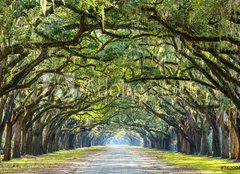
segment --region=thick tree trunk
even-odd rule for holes
[[[201,145],[200,151],[200,155],[205,155],[210,156],[210,149],[207,137],[206,132],[205,130],[202,130]]]
[[[156,143],[156,147],[157,149],[161,149],[162,148],[161,145],[161,139],[159,138]]]
[[[59,149],[59,144],[60,132],[57,130],[55,134],[55,136],[53,140],[53,147],[54,151],[58,151]],[[74,149],[75,147],[75,141],[73,145],[74,145]]]
[[[44,139],[43,148],[43,154],[45,154],[49,151],[48,150],[49,136],[47,134]]]
[[[26,148],[26,154],[31,155],[32,155],[32,150],[33,146],[32,145],[32,141],[33,137],[32,130],[29,130],[27,133]]]
[[[22,126],[21,128],[22,120],[21,116],[17,119],[16,124],[15,130],[14,143],[13,154],[13,158],[20,158],[21,156],[21,140],[22,136],[21,138],[22,132],[21,133]]]
[[[177,141],[177,152],[182,152],[182,147],[181,142],[182,144],[181,139],[181,135],[177,132],[176,131]]]
[[[69,136],[69,133],[65,132],[63,138],[63,143],[64,149],[68,149],[69,145],[68,146],[69,141],[68,143]]]
[[[150,141],[150,148],[156,148],[156,142],[151,136]]]
[[[3,113],[5,104],[7,99],[6,100],[7,96],[6,98],[1,98],[0,101],[0,151],[2,148],[2,139],[3,133],[5,129],[5,123],[1,121],[3,121]]]
[[[194,151],[195,154],[199,154],[201,150],[201,140],[202,136],[201,132],[195,131],[194,137],[195,147],[191,147],[194,148],[195,148]]]
[[[27,135],[26,126],[22,121],[22,138],[21,151],[21,155],[25,155],[26,153],[26,147],[27,141],[26,143],[27,139]]]
[[[78,145],[80,149],[82,146],[82,134],[79,134],[78,139]]]
[[[3,160],[6,161],[10,160],[11,158],[11,148],[12,132],[12,125],[11,121],[13,116],[12,117],[12,113],[14,105],[14,98],[15,96],[13,92],[10,97],[10,99],[8,103],[7,107],[5,111],[4,121],[6,121],[7,127],[6,132],[6,136],[4,148],[4,156]]]
[[[224,127],[226,128],[222,129],[222,158],[229,158],[229,150],[228,143],[229,131],[227,126],[225,125]]]
[[[194,144],[189,143],[189,153],[187,154],[194,154],[196,149]]]
[[[74,145],[75,141],[74,138],[75,140],[75,134],[70,134],[68,138],[68,149],[74,149]]]
[[[238,149],[239,144],[238,146],[237,136],[234,128],[234,125],[231,125],[230,132],[231,143],[230,148],[231,146],[230,150],[231,148],[231,159],[237,159]]]
[[[181,152],[188,154],[193,154],[194,152],[194,146],[189,143],[186,139],[182,137],[182,149],[183,151]]]
[[[236,160],[240,159],[240,133],[239,126],[240,122],[239,118],[235,118],[237,117],[233,114],[232,110],[229,115],[230,126],[230,130],[231,146],[231,157],[232,159],[236,159]]]
[[[163,140],[164,144],[164,149],[169,150],[170,150],[170,146],[171,138],[168,134],[167,136],[163,138],[164,142]]]
[[[84,134],[82,147],[87,147],[87,136],[85,135]]]
[[[6,137],[4,149],[4,156],[3,161],[7,161],[11,159],[11,148],[12,132],[12,126],[10,122],[8,122],[7,125],[6,133]]]
[[[87,147],[91,147],[91,140],[89,136],[87,136]]]
[[[218,127],[217,127],[215,124],[213,128],[212,126],[213,133],[212,131],[212,152],[213,150],[212,154],[214,158],[215,157],[221,156],[220,143],[220,136]]]
[[[37,132],[37,133],[33,135],[33,140],[32,144],[33,146],[32,150],[32,154],[35,156],[43,154],[42,139],[42,134],[41,132]]]
[[[212,129],[212,155],[213,157],[217,157],[221,156],[220,140],[220,136],[219,129],[217,122],[217,119],[215,114],[210,114],[212,115],[208,115],[209,123]]]
[[[94,138],[92,138],[91,142],[91,146],[95,146],[96,144],[96,139]],[[132,145],[136,142],[132,141],[131,140],[130,145]],[[77,148],[79,147],[77,146],[76,146]],[[76,144],[77,144],[77,143],[76,142]]]
[[[87,132],[84,136],[83,141],[83,147],[90,147],[90,140]]]
[[[225,120],[224,119],[225,113],[223,113],[223,115],[222,113],[220,117],[220,121],[222,136],[222,158],[229,158],[229,149],[228,144],[229,130],[228,126]]]
[[[144,136],[143,141],[143,145],[145,148],[149,147],[148,138]]]
[[[43,154],[45,154],[49,152],[49,146],[51,135],[51,131],[50,133],[47,129],[45,132],[45,136],[43,142]]]
[[[190,144],[180,133],[179,135],[179,146],[182,146],[180,147],[181,151],[180,152],[188,154],[192,154],[192,149],[194,152],[194,146],[190,146]]]
[[[53,143],[54,143],[55,132],[53,133],[51,133],[49,138],[48,149],[49,154],[50,153],[54,152],[54,147]]]

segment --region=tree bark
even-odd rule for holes
[[[222,158],[229,158],[229,148],[228,144],[229,130],[228,126],[224,119],[224,115],[226,113],[223,113],[222,115],[221,113],[220,119],[220,123],[222,135]]]
[[[219,127],[218,127],[216,114],[212,114],[207,116],[208,120],[209,123],[212,129],[212,155],[213,157],[217,157],[221,156],[220,140],[220,138]]]
[[[231,143],[230,145],[231,149],[230,147],[231,151],[231,159],[237,159],[238,149],[238,145],[239,147],[236,134],[233,123],[231,123],[230,131],[230,135]]]
[[[239,122],[238,124],[239,120],[239,119],[235,117],[237,116],[233,114],[233,111],[230,111],[229,114],[230,130],[231,146],[231,159],[236,159],[236,160],[240,159],[240,137]]]
[[[177,141],[177,152],[182,152],[182,147],[181,142],[182,144],[181,139],[181,135],[177,132],[176,131]]]
[[[32,150],[33,146],[32,145],[32,141],[33,137],[32,130],[28,130],[27,133],[26,148],[26,154],[31,155],[32,155]]]
[[[22,122],[22,118],[20,115],[16,122],[15,132],[14,141],[13,154],[13,158],[20,158],[21,156],[21,139],[22,133],[21,129],[23,128],[21,126]]]
[[[75,134],[70,134],[68,138],[68,149],[74,149],[74,144],[75,140],[74,142]]]
[[[156,148],[156,142],[152,139],[151,138],[150,143],[151,148]]]
[[[145,148],[149,147],[148,138],[144,136],[143,141],[143,145]]]
[[[26,124],[23,122],[22,123],[22,138],[21,151],[21,155],[25,155],[26,153],[26,146],[27,142],[26,144],[27,138]]]
[[[204,130],[202,130],[201,144],[200,155],[205,155],[210,156],[210,149],[207,137],[206,131]]]
[[[14,93],[12,93],[9,99],[9,101],[6,108],[5,112],[4,121],[6,122],[7,126],[6,133],[6,137],[5,142],[6,140],[4,147],[4,156],[3,160],[6,161],[10,160],[11,158],[11,148],[12,132],[12,125],[11,120],[13,116],[12,115],[14,104],[14,100],[15,96]]]
[[[40,132],[35,133],[37,134],[33,134],[33,143],[32,141],[33,146],[32,150],[32,154],[35,156],[43,154],[42,139],[42,133]]]
[[[9,161],[11,158],[11,148],[12,132],[12,126],[10,122],[8,122],[7,125],[6,133],[6,137],[4,149],[4,156],[3,161]]]
[[[7,97],[4,98],[4,97],[0,99],[0,151],[2,148],[2,139],[3,133],[5,129],[5,124],[6,123],[2,122],[3,118],[3,113],[5,104],[7,100]]]

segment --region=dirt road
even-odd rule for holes
[[[158,174],[162,173],[167,174],[167,173],[171,174],[178,173],[185,174],[190,173],[192,174],[201,173],[200,171],[192,170],[194,169],[175,167],[177,166],[170,166],[166,164],[162,161],[154,157],[139,152],[138,150],[129,148],[126,146],[110,146],[107,150],[95,157],[93,155],[92,159],[88,163],[87,167],[81,169],[76,171],[75,174],[143,174],[158,173]]]

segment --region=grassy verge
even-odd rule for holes
[[[141,151],[149,154],[163,160],[164,161],[168,164],[185,167],[189,167],[211,173],[235,174],[240,173],[240,163],[234,163],[233,161],[225,159],[215,158],[200,156],[186,155],[184,154],[167,151],[156,150],[156,149],[139,148]],[[233,169],[229,170],[225,168],[223,171],[221,168],[223,166],[228,166]],[[238,170],[233,170],[234,167],[238,167]]]
[[[35,157],[25,157],[18,159],[14,159],[10,161],[6,162],[0,162],[0,173],[2,174],[9,173],[13,174],[14,173],[19,173],[24,172],[28,173],[32,171],[35,171],[31,173],[38,173],[38,171],[41,171],[45,169],[50,169],[55,167],[60,164],[61,165],[66,164],[72,161],[84,158],[88,155],[104,150],[105,150],[106,147],[96,146],[95,147],[83,148],[71,150],[66,150],[60,151],[53,153],[46,154]]]

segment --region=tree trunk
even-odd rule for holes
[[[6,137],[4,149],[4,156],[3,161],[7,161],[11,159],[11,148],[12,132],[12,126],[10,122],[8,122],[7,125],[6,133]]]
[[[21,130],[22,118],[21,116],[17,119],[16,124],[15,130],[14,143],[13,154],[13,158],[20,158],[21,156],[21,140],[22,136],[21,138],[22,133]]]
[[[28,130],[30,131],[27,131],[27,135],[26,146],[26,154],[31,155],[32,155],[32,150],[33,146],[32,145],[32,138],[33,140],[32,130]]]
[[[2,148],[2,139],[3,133],[5,129],[5,123],[1,121],[3,121],[3,113],[5,104],[7,100],[7,96],[6,98],[1,98],[0,101],[0,151]]]
[[[182,142],[181,140],[182,144],[182,152],[188,154],[190,153],[190,145],[188,141],[184,138],[182,136]]]
[[[209,117],[208,120],[209,118],[209,123],[212,129],[212,155],[213,157],[217,157],[221,156],[220,140],[219,128],[217,123],[217,119],[215,114],[212,114],[207,117]]]
[[[143,145],[146,149],[148,146],[148,138],[144,136],[143,141]]]
[[[156,143],[156,145],[157,147],[155,148],[160,149],[161,149],[161,140],[160,137]]]
[[[201,144],[200,155],[205,155],[210,156],[210,149],[207,137],[206,131],[204,130],[202,130]]]
[[[35,156],[43,154],[42,139],[42,134],[41,132],[37,132],[37,133],[33,135],[33,140],[32,144],[33,144],[32,152],[34,156]]]
[[[82,147],[86,147],[87,145],[87,139],[86,135],[83,135],[83,139],[82,144],[83,142]]]
[[[68,149],[69,145],[68,146],[69,133],[65,132],[63,137],[64,149]]]
[[[43,147],[43,154],[46,154],[48,151],[48,145],[49,141],[48,140],[48,136],[46,136],[44,140]]]
[[[53,141],[53,147],[54,151],[58,151],[59,149],[59,142],[60,132],[57,130],[55,133],[55,135]],[[74,144],[73,145],[75,145],[75,141]],[[76,146],[74,146],[74,147],[75,147]]]
[[[47,131],[49,130],[46,130],[45,135],[43,142],[43,154],[49,153],[48,152],[48,147],[50,136],[50,132]]]
[[[216,157],[221,156],[220,143],[220,139],[219,130],[217,126],[215,127],[211,127],[213,128],[212,131],[213,129],[212,136],[212,149],[213,157]]]
[[[229,131],[227,126],[225,124],[224,127],[222,130],[222,158],[229,158],[229,152],[228,141]]]
[[[227,123],[224,119],[225,115],[225,113],[223,113],[222,115],[221,113],[220,119],[220,123],[222,135],[222,158],[229,158],[229,149],[228,145],[229,129]]]
[[[74,144],[75,140],[74,142],[75,134],[70,134],[68,138],[68,149],[74,149]]]
[[[231,159],[237,159],[238,149],[239,144],[238,146],[237,136],[234,128],[233,122],[232,124],[231,122],[230,132],[231,146],[230,144],[231,148],[230,147],[231,151]]]
[[[79,134],[78,137],[78,145],[80,149],[82,146],[82,134]]]
[[[155,140],[151,140],[151,148],[156,148],[156,144]]]
[[[195,154],[199,154],[201,149],[201,143],[202,133],[198,131],[195,130],[194,133],[195,131],[194,135],[194,139],[195,145],[193,148],[194,148],[194,152]]]
[[[182,144],[181,139],[181,135],[177,132],[176,131],[177,141],[177,152],[182,152],[182,149],[181,142]]]
[[[170,146],[171,138],[169,135],[166,135],[164,138],[164,149],[169,150],[170,150]]]
[[[53,146],[55,134],[55,132],[53,133],[51,133],[49,138],[48,149],[49,154],[50,153],[54,152],[54,147]]]
[[[230,131],[231,145],[231,157],[232,159],[236,159],[236,160],[240,159],[240,138],[239,121],[240,121],[239,118],[236,118],[236,114],[235,116],[231,110],[229,116],[230,127]]]
[[[7,107],[5,111],[4,121],[6,121],[7,127],[6,132],[6,136],[4,150],[4,156],[3,160],[6,161],[10,160],[11,158],[11,148],[12,132],[12,127],[11,120],[13,116],[12,117],[12,113],[14,105],[14,98],[15,96],[13,92],[10,97],[10,99],[8,103]]]
[[[27,135],[26,126],[24,122],[22,122],[22,139],[21,150],[21,154],[24,155],[26,154],[26,146],[27,142],[26,144],[27,139]]]

